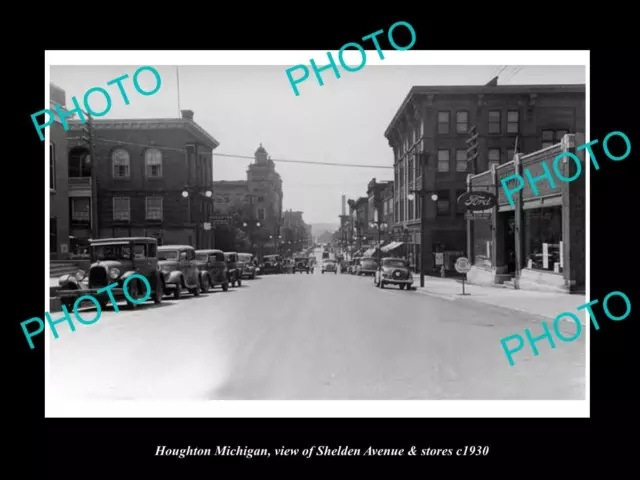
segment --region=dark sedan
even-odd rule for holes
[[[382,288],[386,285],[397,285],[401,289],[413,290],[413,275],[406,260],[399,258],[382,258],[381,267],[375,272],[374,283],[377,287]]]

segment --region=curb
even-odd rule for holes
[[[514,311],[525,314],[532,315],[548,320],[553,320],[556,318],[545,314],[537,313],[522,309],[480,301],[473,298],[468,298],[473,295],[464,296],[460,295],[453,295],[439,294],[422,290],[421,291],[419,286],[416,291],[422,294],[452,301],[470,301],[477,304],[481,304],[509,311]]]

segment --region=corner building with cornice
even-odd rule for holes
[[[280,227],[282,222],[283,194],[281,177],[276,171],[274,162],[270,159],[268,153],[261,143],[255,154],[255,159],[254,163],[250,164],[247,171],[247,180],[249,193],[256,199],[254,204],[256,217],[267,231],[273,237],[268,244],[275,246],[277,237],[281,235]]]
[[[417,266],[421,264],[420,239],[421,205],[418,195],[412,201],[408,197],[412,190],[421,188],[422,175],[419,158],[423,152],[428,152],[426,187],[427,192],[425,219],[426,227],[426,255],[424,259],[425,273],[430,275],[440,269],[437,260],[442,260],[447,271],[453,273],[455,260],[461,256],[467,256],[472,261],[486,249],[485,243],[477,245],[467,238],[467,229],[483,230],[491,227],[488,222],[465,220],[464,211],[457,206],[457,198],[467,190],[467,176],[472,174],[472,165],[467,163],[467,143],[469,126],[476,125],[479,136],[478,144],[477,174],[513,160],[517,141],[517,151],[524,154],[536,151],[559,142],[565,134],[585,132],[585,86],[581,84],[573,85],[499,85],[495,78],[485,86],[414,86],[408,93],[384,134],[394,154],[394,224],[409,231],[408,254],[415,257]],[[438,201],[431,200],[431,192],[438,194]]]
[[[70,185],[80,187],[74,196],[70,194],[71,234],[86,239],[96,235],[101,238],[143,236],[157,238],[161,244],[185,244],[200,248],[214,248],[213,230],[206,230],[206,223],[213,212],[213,197],[206,194],[213,191],[212,152],[220,143],[194,121],[194,111],[183,109],[181,118],[169,119],[94,119],[94,159],[90,159],[88,146],[82,140],[82,123],[71,119],[68,133],[70,173]],[[95,204],[95,214],[79,214],[93,209],[86,204]]]

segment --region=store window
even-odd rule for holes
[[[525,210],[524,214],[525,252],[526,267],[531,269],[562,273],[563,269],[562,242],[562,206]]]

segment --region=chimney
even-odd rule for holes
[[[485,86],[490,87],[497,87],[498,85],[498,76],[496,76],[485,85]]]
[[[182,118],[183,119],[191,121],[193,121],[194,117],[194,112],[191,110],[181,110]]]

